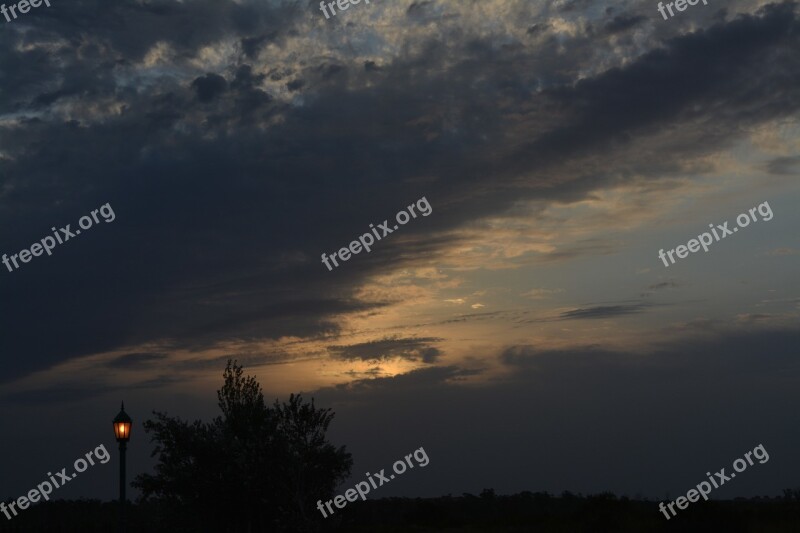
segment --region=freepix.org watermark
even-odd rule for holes
[[[419,211],[422,216],[429,216],[432,212],[432,208],[425,196],[407,207],[408,213],[404,210],[399,211],[395,218],[399,224],[395,224],[391,230],[388,219],[384,220],[376,229],[373,224],[370,224],[371,231],[364,234],[356,240],[352,241],[348,247],[342,248],[337,252],[332,253],[329,258],[325,253],[322,254],[322,263],[327,267],[330,272],[333,268],[329,263],[329,259],[338,267],[337,256],[340,261],[346,261],[351,257],[351,253],[355,255],[361,252],[362,248],[368,252],[371,252],[371,246],[375,243],[375,239],[380,240],[399,228],[400,225],[404,225],[417,215],[415,208]]]
[[[10,272],[20,267],[17,261],[17,259],[23,263],[28,263],[34,257],[41,256],[44,251],[48,256],[52,255],[52,251],[57,244],[63,244],[72,238],[80,234],[81,230],[77,228],[74,232],[70,229],[72,224],[68,224],[58,230],[54,227],[51,228],[55,235],[45,237],[38,243],[33,244],[29,249],[24,249],[17,253],[10,256],[3,254],[0,260]],[[78,224],[80,228],[85,230],[91,228],[94,223],[99,223],[98,212],[102,217],[107,224],[115,220],[115,213],[108,202],[98,209],[92,211],[91,216],[85,215],[80,218]],[[13,263],[13,270],[11,264]]]
[[[50,472],[46,472],[50,479],[38,484],[36,488],[29,491],[26,496],[21,496],[15,500],[10,502],[7,507],[5,502],[0,502],[0,511],[5,515],[8,520],[12,519],[10,512],[17,516],[17,507],[21,510],[26,510],[30,503],[35,503],[42,499],[49,500],[49,496],[52,492],[54,488],[59,488],[71,480],[77,477],[77,473],[67,474],[66,468],[62,468],[60,472],[56,472],[55,476]],[[110,454],[102,443],[101,444],[92,451],[85,453],[85,459],[81,457],[75,460],[73,466],[76,472],[81,473],[87,470],[90,465],[95,465],[92,455],[102,464],[106,464],[110,459]]]
[[[329,513],[334,515],[334,511],[331,505],[335,505],[338,509],[342,509],[346,506],[347,502],[355,502],[360,496],[362,500],[366,500],[366,496],[370,491],[388,483],[396,477],[395,474],[401,475],[407,470],[406,463],[410,469],[415,467],[411,460],[412,456],[416,461],[418,466],[423,467],[429,465],[429,457],[422,446],[411,454],[406,455],[403,459],[396,461],[393,465],[394,474],[389,474],[388,479],[384,473],[386,469],[381,469],[379,473],[374,474],[366,473],[369,482],[363,481],[356,484],[354,488],[346,490],[344,495],[338,495],[333,500],[329,500],[323,504],[322,500],[318,500],[317,507],[326,519]],[[324,509],[327,508],[328,514]]]
[[[697,252],[702,247],[704,252],[708,252],[708,246],[714,242],[715,237],[717,242],[729,235],[733,235],[740,228],[748,227],[752,218],[753,223],[759,221],[754,213],[758,212],[762,217],[761,221],[770,221],[773,217],[773,213],[767,201],[755,207],[749,209],[749,213],[742,213],[735,219],[739,227],[729,228],[727,221],[720,225],[709,224],[712,233],[706,232],[698,235],[697,239],[692,239],[688,241],[687,245],[680,245],[675,248],[670,250],[665,254],[663,249],[659,250],[658,256],[664,263],[665,267],[671,266],[667,261],[667,255],[672,264],[676,263],[673,254],[681,259],[687,257],[689,252]]]
[[[326,19],[330,19],[330,15],[328,13],[328,8],[332,13],[335,17],[337,14],[335,7],[337,7],[342,11],[347,10],[351,5],[355,5],[359,4],[362,0],[337,0],[333,2],[320,1],[320,9],[324,14]],[[370,0],[365,0],[365,4],[370,4]]]
[[[750,466],[754,465],[751,455],[756,457],[761,465],[769,461],[769,456],[762,443],[753,450],[744,454],[745,459],[739,458],[733,462],[733,468],[735,472],[730,473],[730,476],[725,474],[725,468],[723,468],[712,476],[710,472],[705,472],[710,481],[704,481],[698,484],[695,489],[689,490],[685,496],[680,496],[674,501],[667,504],[665,509],[664,502],[659,502],[659,509],[665,516],[668,521],[671,517],[667,512],[667,507],[674,517],[677,514],[673,507],[676,504],[679,510],[687,509],[689,502],[697,502],[701,495],[704,500],[708,500],[708,495],[712,490],[712,483],[714,488],[718,488],[726,483],[736,477],[736,473],[741,473],[746,469],[749,463]]]
[[[10,4],[8,9],[4,3],[0,7],[0,12],[5,18],[7,22],[11,22],[12,18],[9,15],[9,11],[15,20],[18,16],[15,10],[18,10],[20,14],[25,14],[30,11],[31,7],[35,8],[40,7],[43,1],[48,8],[50,4],[49,0],[22,0],[16,4]]]
[[[670,2],[666,4],[666,9],[670,12],[670,17],[674,17],[675,15],[672,10],[673,4],[677,10],[682,12],[687,9],[688,6],[693,6],[698,4],[700,0],[676,0],[674,3]],[[666,21],[668,18],[664,10],[665,8],[663,2],[659,2],[657,9]],[[702,0],[704,5],[708,5],[708,0]]]

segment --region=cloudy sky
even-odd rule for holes
[[[16,497],[100,443],[115,451],[110,422],[123,399],[136,424],[129,450],[129,473],[151,469],[150,444],[140,425],[156,409],[186,418],[212,418],[226,358],[235,357],[260,380],[269,399],[301,391],[337,412],[330,436],[355,454],[354,477],[382,468],[423,445],[431,464],[382,489],[380,496],[544,490],[674,497],[761,443],[771,458],[714,493],[716,497],[771,495],[800,484],[798,401],[800,370],[798,203],[800,199],[800,5],[759,0],[709,0],[664,21],[652,0],[373,0],[326,19],[315,0],[54,0],[3,25],[0,34],[0,253],[14,255],[108,202],[115,215],[11,271],[0,265],[3,371],[0,375],[0,497]],[[320,260],[424,197],[432,208],[329,272]],[[670,250],[762,204],[747,227],[666,267],[657,252]],[[114,498],[116,462],[88,470],[57,496]]]

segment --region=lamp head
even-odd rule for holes
[[[132,420],[124,410],[124,402],[123,402],[119,413],[112,421],[116,440],[121,443],[128,442],[132,425]]]

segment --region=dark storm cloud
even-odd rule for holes
[[[255,59],[262,48],[277,37],[277,30],[270,33],[259,35],[255,37],[242,38],[242,43],[243,51],[248,59]]]
[[[606,363],[613,361],[618,361],[622,364],[626,363],[627,358],[619,353],[591,346],[576,348],[572,350],[542,350],[530,345],[519,345],[505,348],[498,357],[503,364],[519,368],[526,368],[540,366],[546,366],[549,362],[560,357],[571,357],[570,362],[574,364],[576,360],[590,360],[595,362],[602,361]]]
[[[433,2],[429,0],[424,0],[422,1],[415,1],[408,7],[407,11],[407,15],[411,16],[419,13],[423,13],[432,6]]]
[[[800,156],[795,156],[791,157],[779,157],[772,160],[767,164],[767,171],[772,174],[779,175],[795,175],[800,173]]]
[[[526,33],[530,35],[536,35],[543,32],[549,28],[549,24],[537,23],[532,25],[527,29]]]
[[[544,252],[537,254],[537,260],[543,263],[564,261],[588,255],[592,255],[596,256],[616,253],[619,249],[618,244],[610,240],[602,238],[593,238],[589,239],[583,239],[568,247],[564,247],[551,252]]]
[[[724,22],[728,17],[728,12],[727,8],[723,7],[722,7],[715,12],[712,18],[714,21],[719,22]]]
[[[661,48],[647,53],[625,68],[615,68],[597,77],[582,80],[576,84],[546,91],[548,96],[572,118],[566,124],[547,133],[529,145],[529,152],[549,158],[582,153],[587,149],[598,150],[615,142],[626,144],[634,140],[634,136],[654,133],[652,128],[696,119],[707,114],[712,102],[734,112],[732,116],[718,117],[723,122],[730,125],[753,121],[761,121],[797,112],[798,102],[795,96],[774,98],[773,82],[789,88],[791,84],[800,81],[800,60],[790,50],[797,45],[797,23],[794,4],[787,3],[763,8],[760,17],[742,16],[732,22],[671,39]],[[687,141],[691,136],[702,141],[696,154],[730,142],[731,137],[721,123],[712,126],[683,132]],[[775,69],[773,61],[784,62],[790,74],[786,78]],[[680,149],[687,156],[693,153],[687,143],[680,143]],[[745,102],[751,102],[755,109],[744,111]]]
[[[108,362],[107,366],[114,368],[133,369],[149,367],[151,363],[155,362],[162,361],[168,357],[167,354],[161,353],[131,353],[120,356],[115,359]]]
[[[106,362],[105,366],[113,370],[115,376],[124,376],[125,371],[155,370],[161,374],[153,378],[141,379],[122,385],[111,384],[97,380],[76,379],[74,383],[64,383],[63,379],[57,386],[20,390],[0,395],[0,399],[16,404],[40,404],[74,402],[93,399],[111,392],[123,390],[153,390],[165,388],[188,381],[193,372],[224,369],[228,361],[232,360],[250,369],[262,366],[281,364],[299,360],[283,352],[277,351],[268,353],[244,353],[201,359],[170,360],[167,354],[159,353],[130,353]],[[305,354],[306,358],[322,358],[321,354]],[[419,353],[425,353],[426,349],[422,348]]]
[[[445,320],[440,323],[444,324],[470,321],[489,320],[495,318],[507,316],[509,312],[501,311],[494,311],[496,312],[474,313],[459,315],[455,318]]]
[[[192,88],[196,91],[198,98],[201,102],[209,102],[224,92],[227,88],[227,82],[225,78],[216,74],[211,73],[201,77],[196,78],[192,83]]]
[[[741,323],[752,323],[760,321],[769,320],[775,318],[775,315],[771,314],[757,313],[747,314],[737,316],[737,321]]]
[[[681,334],[690,333],[702,333],[717,332],[724,328],[724,324],[717,320],[699,318],[676,324],[672,324],[664,328],[665,333]]]
[[[277,351],[278,352],[249,354],[231,354],[213,358],[199,359],[192,359],[177,361],[170,366],[176,370],[207,370],[224,368],[228,360],[236,361],[241,365],[249,368],[260,366],[281,364],[297,360],[285,352]],[[306,354],[312,356],[312,354]]]
[[[660,290],[665,289],[678,288],[679,284],[674,281],[666,281],[660,282],[646,287],[651,290]]]
[[[625,14],[616,16],[604,26],[607,33],[612,34],[620,33],[630,29],[649,19],[642,15],[636,15]]]
[[[631,495],[639,492],[651,498],[684,492],[692,479],[712,468],[720,468],[761,442],[777,459],[716,494],[720,498],[760,494],[777,495],[794,481],[783,473],[800,469],[800,461],[793,451],[800,443],[800,428],[782,422],[788,398],[795,398],[800,380],[800,331],[786,330],[757,333],[727,332],[701,343],[676,341],[643,353],[625,353],[591,347],[562,350],[544,350],[529,346],[508,347],[499,357],[512,376],[476,387],[454,383],[471,371],[453,367],[427,369],[400,377],[368,379],[348,386],[327,388],[313,393],[320,405],[332,405],[338,414],[331,431],[356,454],[355,473],[385,462],[401,449],[423,445],[438,469],[415,484],[393,490],[418,496],[439,495],[455,491],[477,493],[490,486],[500,493],[543,490],[595,493],[605,490]],[[501,442],[502,453],[492,452]],[[421,429],[409,435],[409,426]],[[467,478],[464,465],[470,465]]]
[[[450,383],[458,382],[466,378],[482,374],[482,369],[466,369],[455,366],[437,366],[419,369],[391,377],[359,380],[351,383],[337,385],[331,388],[323,389],[314,394],[327,397],[331,391],[346,392],[350,395],[356,396],[360,395],[367,396],[374,393],[383,394],[390,390],[397,392],[411,390],[419,388],[438,387]]]
[[[425,23],[440,18],[440,16],[437,12],[437,6],[431,0],[425,0],[421,1],[415,1],[409,6],[406,12],[407,17],[417,23]]]
[[[296,91],[302,88],[305,84],[306,83],[302,80],[292,80],[286,84],[287,89],[291,91]]]
[[[200,49],[230,35],[239,36],[244,42],[245,51],[254,54],[259,46],[270,41],[279,41],[291,30],[294,21],[307,14],[301,2],[276,2],[220,0],[196,0],[189,2],[174,0],[99,2],[88,0],[62,2],[56,7],[38,12],[34,23],[23,33],[17,33],[14,28],[0,34],[0,46],[5,52],[0,55],[0,77],[5,97],[0,100],[0,110],[8,111],[26,96],[44,90],[54,96],[63,91],[86,96],[115,91],[113,80],[107,76],[113,70],[139,61],[158,43],[163,43],[175,51],[178,58],[189,58]],[[56,50],[48,54],[39,47],[7,53],[19,45],[57,39]],[[44,75],[46,69],[61,76]]]
[[[565,374],[588,367],[603,368],[608,377],[616,374],[622,380],[637,374],[643,386],[649,379],[669,382],[690,367],[695,374],[692,380],[709,379],[713,376],[745,378],[748,374],[759,380],[772,375],[778,376],[783,369],[793,379],[800,379],[800,362],[791,353],[800,344],[800,330],[771,330],[767,331],[747,332],[726,332],[705,340],[677,341],[660,343],[646,353],[624,353],[592,347],[560,350],[543,350],[530,346],[517,346],[508,348],[500,354],[501,361],[508,365],[521,368],[545,368]],[[708,387],[715,388],[710,382]]]
[[[391,338],[344,346],[329,346],[328,349],[334,357],[346,360],[383,360],[397,358],[413,361],[421,361],[425,363],[433,363],[441,354],[440,350],[429,345],[430,343],[439,342],[444,339],[429,337],[427,338]]]
[[[271,73],[303,96],[296,102],[283,101],[266,92],[244,49],[238,63],[213,73],[211,92],[202,92],[209,73],[163,75],[134,88],[121,81],[135,75],[132,66],[159,40],[170,44],[179,58],[192,57],[202,47],[225,36],[240,40],[289,31],[298,12],[290,7],[273,10],[259,3],[187,2],[103,4],[95,10],[78,1],[47,17],[28,37],[8,31],[1,36],[2,109],[42,114],[0,129],[0,144],[9,157],[0,159],[0,241],[3,253],[14,253],[108,201],[118,216],[19,270],[0,273],[0,299],[14,307],[3,326],[16,333],[0,337],[0,352],[17,354],[16,362],[0,379],[6,380],[79,356],[145,342],[199,349],[228,339],[259,340],[292,336],[311,338],[337,333],[336,315],[379,308],[390,302],[363,303],[353,296],[366,275],[387,271],[403,261],[427,260],[456,241],[444,233],[524,199],[578,200],[596,189],[636,174],[651,178],[682,173],[693,158],[733,142],[750,125],[797,112],[800,100],[799,26],[793,4],[781,4],[693,34],[674,38],[618,68],[577,81],[598,44],[583,36],[533,45],[497,46],[481,38],[419,43],[420,55],[404,54],[373,69],[325,57]],[[329,273],[320,262],[320,253],[334,251],[425,194],[435,211]],[[551,258],[613,252],[611,243],[591,242],[572,250],[556,250]],[[49,36],[64,37],[51,56],[38,47],[17,47],[17,40]],[[611,174],[607,159],[625,156],[627,167]],[[77,38],[89,23],[98,30],[84,47]],[[57,106],[67,106],[74,118],[61,120]],[[666,157],[654,139],[670,148]],[[116,110],[95,116],[105,106]]]
[[[649,306],[645,304],[634,304],[632,305],[622,305],[600,306],[585,308],[580,308],[567,311],[560,314],[560,318],[565,319],[601,319],[644,312]]]
[[[343,372],[343,374],[353,379],[359,379],[380,377],[384,373],[382,367],[374,367],[362,372],[358,372],[354,370]]]
[[[60,386],[47,388],[27,390],[3,394],[0,398],[11,404],[63,404],[82,401],[120,390],[142,390],[159,389],[175,385],[184,381],[181,377],[174,375],[159,375],[159,376],[129,384],[122,387],[108,384],[95,382],[83,383],[79,386]]]
[[[584,11],[591,2],[591,0],[567,0],[557,9],[561,12],[567,13],[570,12],[574,12],[579,10]]]
[[[49,12],[49,20],[42,17],[32,29],[55,32],[68,37],[79,33],[86,27],[92,27],[92,34],[107,42],[124,57],[129,60],[139,60],[152,45],[158,42],[166,42],[183,52],[192,52],[231,33],[242,35],[250,41],[264,41],[276,39],[281,30],[288,31],[293,20],[304,14],[304,7],[298,2],[267,2],[248,0],[240,2],[229,0],[195,0],[189,3],[176,0],[157,0],[146,2],[124,0],[110,4],[93,2],[89,0],[79,0],[60,5],[57,12]],[[121,24],[118,17],[125,17],[125,23]]]

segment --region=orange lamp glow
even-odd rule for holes
[[[124,410],[124,403],[123,401],[120,413],[114,418],[113,423],[114,431],[117,442],[127,442],[130,437],[132,423],[131,419]]]

